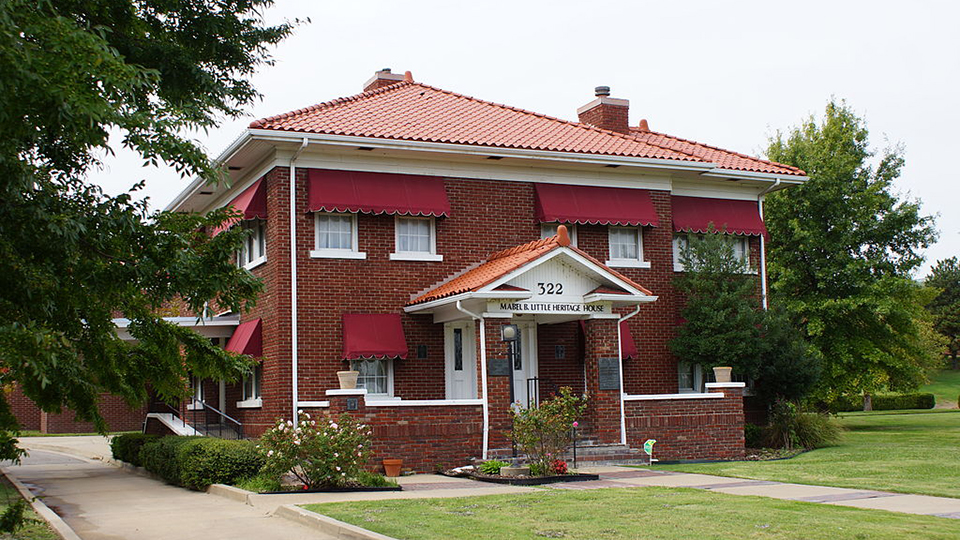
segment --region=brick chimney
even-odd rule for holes
[[[363,90],[365,92],[374,90],[395,84],[404,81],[404,74],[393,74],[390,68],[385,68],[376,72],[365,84]]]
[[[623,133],[629,133],[628,117],[629,107],[629,101],[625,99],[610,98],[610,88],[606,86],[597,86],[595,90],[596,99],[581,107],[577,110],[579,122],[589,124],[607,130]]]

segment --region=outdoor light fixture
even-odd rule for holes
[[[508,324],[501,327],[501,336],[503,341],[509,342],[513,342],[517,340],[519,335],[519,327],[515,324]]]

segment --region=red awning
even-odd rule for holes
[[[267,219],[266,186],[262,179],[258,179],[255,183],[245,190],[227,205],[233,207],[236,211],[243,214],[243,218],[237,218],[226,221],[213,231],[214,236],[232,227],[242,220],[259,219]]]
[[[674,230],[678,232],[687,232],[704,233],[708,231],[711,222],[716,230],[720,231],[724,230],[731,234],[754,235],[766,235],[766,228],[760,216],[757,201],[717,199],[694,197],[672,196],[672,211]]]
[[[621,356],[623,360],[638,358],[638,351],[633,338],[628,321],[620,321],[620,334]]]
[[[315,211],[434,216],[448,216],[451,212],[442,177],[317,169],[308,169],[309,187],[309,211]]]
[[[262,320],[259,318],[242,323],[237,327],[226,346],[224,350],[257,357],[262,356]]]
[[[399,314],[348,314],[343,314],[343,358],[348,360],[366,358],[393,358],[397,357],[403,359],[407,357],[407,346]]]
[[[542,184],[535,184],[537,218],[542,222],[552,222],[590,224],[635,226],[658,226],[657,214],[648,191],[640,189]]]

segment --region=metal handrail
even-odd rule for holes
[[[194,404],[193,413],[193,423],[195,428],[201,424],[197,420],[198,411],[203,411],[204,415],[204,420],[203,425],[207,435],[211,434],[209,427],[210,423],[206,422],[206,414],[208,411],[213,413],[219,417],[219,422],[217,422],[218,430],[218,437],[223,439],[223,432],[224,420],[231,422],[236,426],[235,429],[238,439],[243,439],[243,424],[237,420],[233,418],[203,401],[194,397],[191,402]]]

